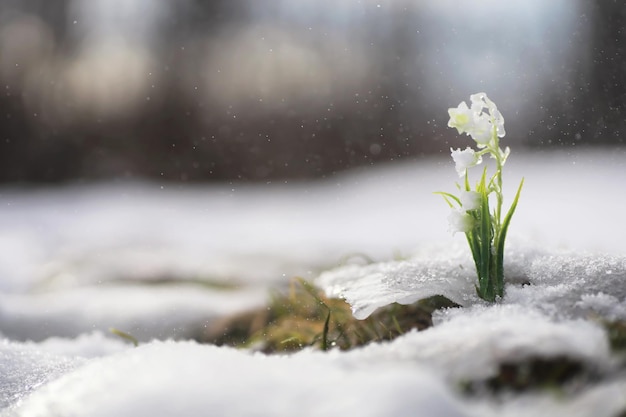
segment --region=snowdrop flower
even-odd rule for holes
[[[462,191],[459,197],[462,207],[466,211],[478,209],[481,204],[481,194],[475,191]]]
[[[449,230],[454,234],[457,232],[465,233],[471,231],[474,226],[474,221],[473,217],[464,210],[458,209],[453,209],[448,217],[449,226]]]
[[[455,168],[460,178],[465,175],[467,169],[481,163],[483,158],[475,152],[472,148],[468,147],[462,151],[459,149],[455,150],[450,147],[451,155],[455,163]]]

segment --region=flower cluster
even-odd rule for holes
[[[494,102],[489,99],[485,93],[478,93],[470,96],[471,108],[465,102],[461,102],[458,107],[448,109],[449,118],[448,127],[456,128],[460,135],[464,133],[472,138],[481,151],[476,152],[468,146],[464,151],[451,149],[453,159],[456,165],[456,170],[460,177],[464,176],[467,169],[482,163],[482,155],[489,153],[503,166],[511,150],[507,147],[503,151],[499,146],[499,138],[505,137],[504,119]]]
[[[502,220],[502,169],[510,153],[510,148],[500,149],[499,139],[505,136],[504,119],[494,103],[483,93],[470,95],[471,107],[462,101],[458,107],[449,109],[449,127],[456,128],[459,133],[469,135],[476,143],[477,151],[468,146],[465,150],[451,148],[451,154],[459,177],[465,177],[463,186],[457,184],[460,193],[458,196],[444,192],[440,193],[452,209],[448,219],[451,231],[465,233],[475,262],[479,282],[477,290],[480,297],[489,301],[495,301],[496,297],[502,297],[504,289],[503,264],[504,243],[509,223],[516,207],[523,183],[523,178],[514,200],[506,216]],[[468,170],[473,167],[482,163],[482,157],[488,153],[496,162],[495,172],[488,180],[486,167],[474,190],[470,187]],[[496,200],[494,210],[490,211],[490,195]]]
[[[473,138],[477,143],[479,148],[483,148],[491,141],[493,129],[495,126],[497,137],[501,138],[505,136],[504,121],[494,102],[489,99],[485,93],[478,93],[470,96],[471,108],[468,108],[467,104],[463,102],[456,108],[450,108],[448,111],[450,118],[448,126],[456,128],[459,134],[465,133]]]

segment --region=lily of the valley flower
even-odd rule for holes
[[[496,126],[497,136],[501,138],[505,136],[504,124],[504,120],[501,114],[498,110],[494,102],[489,99],[485,93],[477,93],[470,96],[470,100],[472,103],[472,109],[474,109],[474,113],[480,115],[483,110],[486,109],[488,110],[492,125]]]
[[[460,209],[453,209],[448,216],[449,230],[454,234],[458,232],[466,233],[472,230],[474,226],[474,221],[473,217],[464,210]]]
[[[457,108],[452,108],[448,109],[450,119],[448,123],[448,127],[456,128],[459,134],[465,133],[470,131],[473,127],[474,123],[474,116],[475,112],[467,106],[466,102],[461,102]]]
[[[478,93],[470,96],[471,106],[469,108],[465,102],[461,102],[458,107],[447,109],[450,119],[447,126],[456,128],[459,134],[465,133],[473,138],[479,148],[483,148],[488,147],[493,140],[495,128],[495,136],[500,137],[505,137],[504,120],[495,103],[490,100],[485,93]]]
[[[469,147],[468,147],[464,150],[463,150],[450,148],[451,155],[455,163],[455,167],[459,177],[463,177],[466,173],[466,170],[469,168],[479,164],[482,162],[482,157]]]
[[[504,295],[504,243],[511,218],[515,210],[523,184],[522,180],[511,206],[506,214],[502,211],[503,200],[502,189],[502,169],[510,152],[510,148],[500,149],[499,139],[505,136],[504,119],[494,103],[483,93],[470,95],[471,107],[462,101],[458,107],[447,109],[450,119],[447,126],[456,128],[458,132],[468,134],[476,143],[477,151],[469,147],[464,150],[450,148],[458,175],[465,178],[464,184],[457,184],[460,193],[456,195],[439,191],[452,210],[448,218],[451,233],[461,232],[465,233],[474,261],[478,278],[477,292],[480,297],[491,302]],[[495,173],[488,177],[486,168],[473,190],[470,185],[468,169],[482,162],[482,156],[489,154],[495,161]]]

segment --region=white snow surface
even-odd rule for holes
[[[500,303],[526,306],[546,311],[557,317],[588,316],[592,311],[610,320],[626,320],[626,257],[613,255],[589,254],[579,254],[564,252],[541,252],[526,244],[514,241],[508,253],[505,275],[508,279],[505,298]],[[466,246],[456,243],[447,247],[441,247],[420,252],[407,260],[375,263],[367,266],[350,265],[323,272],[316,282],[332,297],[345,298],[352,306],[355,317],[363,319],[370,315],[375,309],[393,303],[408,304],[435,295],[442,295],[464,307],[485,303],[475,293],[475,270]]]
[[[491,306],[476,298],[472,261],[462,236],[446,232],[447,205],[432,191],[452,191],[458,178],[447,156],[343,173],[322,181],[281,184],[176,185],[151,183],[76,185],[59,188],[0,188],[0,416],[286,416],[299,415],[414,416],[615,416],[626,410],[626,380],[622,359],[610,350],[602,320],[626,320],[626,232],[625,149],[613,148],[513,154],[505,169],[505,192],[509,198],[523,175],[526,183],[510,229],[505,258],[506,297]],[[199,344],[188,340],[217,318],[265,304],[270,289],[284,285],[296,274],[313,280],[330,294],[346,298],[360,319],[390,302],[409,303],[433,295],[444,295],[464,307],[436,312],[430,329],[345,352],[305,350],[285,357]],[[485,394],[467,396],[459,388],[464,382],[482,382],[495,374],[501,364],[536,357],[569,357],[602,378],[575,383],[558,396],[546,390],[496,397]],[[130,333],[142,341],[137,348],[108,332],[110,326]],[[342,257],[364,253],[377,262],[367,264],[356,262],[340,265]],[[235,285],[229,290],[213,284]]]

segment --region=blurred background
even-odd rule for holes
[[[480,90],[486,92],[498,105],[506,120],[506,144],[522,147],[623,144],[625,124],[626,64],[624,55],[626,8],[620,0],[594,2],[579,0],[478,0],[462,2],[447,0],[125,0],[0,0],[0,182],[56,182],[155,178],[176,181],[233,180],[270,181],[294,178],[315,178],[352,167],[450,152],[448,147],[468,144],[447,126],[447,110]]]

